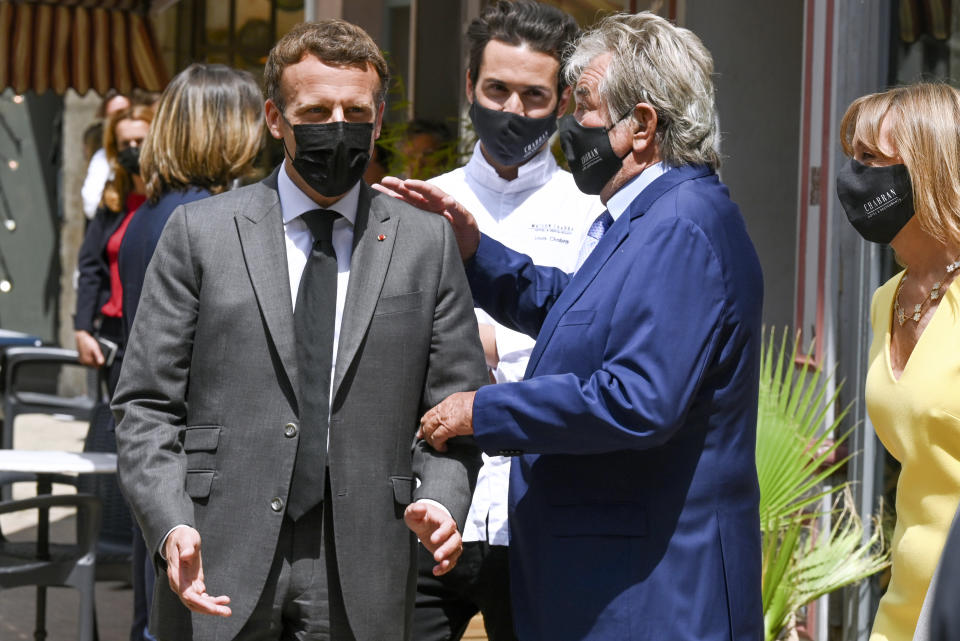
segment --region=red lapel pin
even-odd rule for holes
[[[380,234],[379,236],[378,234],[377,240],[382,242],[383,241],[386,239],[386,235],[382,234]]]

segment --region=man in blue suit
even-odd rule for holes
[[[451,395],[421,418],[421,435],[439,451],[453,435],[473,433],[484,452],[515,455],[510,488],[511,564],[517,633],[525,641],[605,640],[736,641],[762,639],[759,496],[754,457],[762,294],[762,272],[740,213],[714,171],[719,164],[711,56],[695,35],[649,13],[608,17],[581,39],[565,70],[575,90],[576,112],[561,122],[560,137],[580,189],[600,195],[607,208],[590,231],[596,245],[584,247],[582,266],[573,274],[540,267],[479,232],[470,215],[449,197],[421,183],[389,181],[385,185],[404,198],[447,216],[453,223],[476,302],[502,323],[538,337],[524,380]]]

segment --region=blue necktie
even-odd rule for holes
[[[602,237],[614,222],[612,215],[605,209],[595,220],[589,229],[580,249],[577,262],[577,271],[580,268],[587,258],[597,245]]]

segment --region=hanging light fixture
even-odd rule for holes
[[[2,220],[4,228],[11,233],[16,231],[17,223],[13,217],[11,208],[1,184],[0,187],[0,220]]]
[[[0,251],[0,294],[8,293],[14,288],[13,279],[9,271],[3,254]]]

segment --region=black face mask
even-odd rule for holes
[[[338,196],[347,192],[361,179],[370,159],[370,150],[374,123],[357,123],[341,121],[319,124],[303,124],[291,125],[287,122],[292,128],[296,143],[296,154],[291,159],[294,168],[309,186],[325,197]],[[284,143],[285,154],[290,155]]]
[[[864,165],[851,158],[839,171],[836,180],[837,192],[843,208],[850,222],[861,236],[868,241],[888,245],[914,215],[912,184],[907,168],[903,164],[875,167]]]
[[[579,123],[573,115],[567,115],[560,119],[559,128],[559,135],[562,147],[577,186],[583,193],[597,195],[622,166],[622,160],[633,150],[629,150],[622,156],[618,157],[611,147],[608,132],[631,113],[632,108],[609,127],[585,127]]]
[[[138,175],[140,172],[139,162],[140,154],[140,147],[129,147],[117,153],[117,162],[123,169],[132,175]]]
[[[556,113],[542,118],[532,118],[509,112],[490,109],[482,106],[475,98],[469,110],[470,118],[486,152],[497,162],[506,166],[516,166],[532,158],[543,146],[557,128]]]

